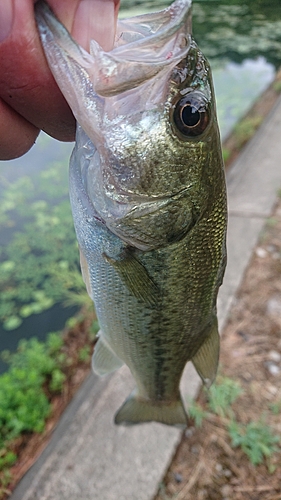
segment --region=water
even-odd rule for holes
[[[33,315],[26,319],[22,328],[18,328],[13,331],[6,331],[0,326],[1,350],[15,351],[20,340],[24,338],[28,339],[32,337],[36,337],[40,340],[44,340],[49,332],[59,331],[63,329],[68,318],[77,312],[77,307],[68,308],[64,308],[57,304],[52,307],[52,308],[45,311],[38,315]],[[7,365],[0,358],[0,374],[4,372],[7,368]]]
[[[258,97],[274,79],[275,71],[281,66],[281,0],[217,0],[193,0],[193,35],[200,48],[210,61],[212,68],[217,100],[217,108],[222,140],[228,135],[235,124],[248,110]],[[140,14],[144,11],[155,10],[157,5],[160,10],[171,4],[169,0],[121,0],[121,17]]]
[[[244,0],[196,0],[193,6],[193,34],[198,44],[210,61],[212,67],[217,100],[217,106],[222,138],[227,136],[235,123],[239,120],[273,79],[276,71],[281,66],[281,0],[247,0],[246,5]],[[21,158],[8,162],[0,162],[0,197],[4,199],[4,191],[22,176],[29,176],[32,180],[39,171],[45,172],[51,165],[63,164],[67,176],[68,161],[72,145],[58,142],[42,134],[33,149]],[[0,349],[10,349],[14,350],[19,339],[34,336],[44,338],[47,332],[62,328],[67,316],[73,314],[73,309],[63,309],[58,303],[40,314],[29,316],[20,327],[8,332],[0,328]],[[128,16],[164,7],[172,3],[165,0],[121,0],[121,16]],[[16,231],[21,231],[22,218],[17,214],[13,223],[4,228],[0,217],[0,243],[3,248],[14,236]],[[67,181],[62,180],[62,191],[66,190]],[[49,221],[54,216],[48,213]],[[1,252],[0,261],[5,258]],[[0,365],[0,372],[5,366]],[[36,198],[36,193],[34,188],[34,198]],[[44,231],[42,224],[40,230]]]
[[[218,119],[220,127],[222,140],[226,138],[240,118],[244,116],[256,99],[257,99],[273,80],[275,75],[275,70],[272,64],[268,62],[262,55],[254,59],[246,59],[241,63],[231,62],[227,62],[220,67],[215,67],[213,71],[213,76],[217,103]]]

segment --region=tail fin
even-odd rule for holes
[[[117,424],[130,425],[153,421],[159,422],[167,425],[184,426],[188,425],[188,418],[181,400],[170,402],[161,402],[161,403],[150,400],[146,400],[137,396],[133,392],[119,410],[115,416],[115,423]]]

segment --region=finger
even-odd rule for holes
[[[89,42],[93,39],[101,45],[106,52],[113,48],[115,39],[116,25],[120,0],[81,0],[77,8],[72,28],[72,36],[79,44],[87,50],[89,50]]]
[[[27,152],[33,145],[39,133],[39,129],[27,121],[20,115],[11,108],[3,101],[0,98],[0,160],[10,160],[21,156]]]
[[[48,0],[48,3],[57,16],[79,44],[88,51],[90,39],[96,40],[102,46],[104,50],[110,50],[113,48],[115,35],[118,12],[120,4],[120,0],[71,0]]]
[[[75,134],[75,120],[67,104],[57,86],[50,72],[42,49],[34,19],[33,6],[34,0],[10,0],[13,4],[13,15],[12,30],[0,44],[0,95],[17,113],[22,115],[26,120],[59,140],[74,140]],[[100,43],[106,45],[106,49],[111,48],[120,0],[49,0],[49,3],[61,20],[71,32],[72,30],[77,41],[86,47],[89,43],[89,38],[96,36]],[[7,0],[0,0],[0,8],[6,5]],[[4,28],[8,25],[5,19]],[[89,17],[89,8],[92,15]],[[107,41],[108,31],[110,35]]]
[[[37,128],[42,129],[52,136],[62,140],[74,140],[75,132],[75,120],[67,104],[59,90],[50,72],[42,49],[34,19],[33,0],[13,0],[14,16],[12,31],[0,44],[0,95],[5,102]]]
[[[47,0],[48,5],[49,5],[56,15],[67,29],[70,33],[72,30],[74,21],[77,9],[81,0]],[[91,2],[95,2],[97,0],[90,0]],[[34,0],[35,4],[37,0]]]

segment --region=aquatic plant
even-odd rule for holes
[[[0,209],[0,230],[5,241],[0,254],[0,319],[5,329],[10,330],[17,328],[25,318],[33,314],[37,314],[52,307],[56,303],[60,302],[66,305],[81,305],[90,303],[80,271],[78,249],[72,219],[69,201],[66,197],[68,192],[67,169],[67,162],[54,162],[32,179],[28,177],[21,177],[12,184],[5,182]]]

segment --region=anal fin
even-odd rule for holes
[[[210,387],[214,380],[216,376],[218,365],[219,360],[220,342],[220,336],[219,338],[217,319],[215,319],[210,329],[210,332],[203,344],[192,359],[192,362],[197,372],[206,386]]]
[[[97,375],[102,376],[106,375],[120,368],[124,364],[122,360],[116,355],[109,345],[102,336],[101,332],[99,332],[99,337],[94,349],[94,353],[92,359],[92,369]]]

